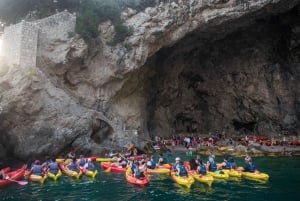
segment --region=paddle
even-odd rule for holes
[[[111,167],[107,168],[104,172],[110,172],[111,171]]]
[[[18,183],[20,185],[26,185],[29,183],[26,181],[19,181],[8,178],[4,178],[7,180]]]

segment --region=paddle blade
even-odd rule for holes
[[[107,168],[104,172],[110,172],[111,171],[111,167]]]
[[[20,185],[27,185],[29,183],[26,181],[18,181],[16,182]]]

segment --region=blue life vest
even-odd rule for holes
[[[175,163],[173,166],[173,170],[176,172],[177,172],[177,168],[178,164]]]
[[[93,171],[94,169],[94,164],[92,162],[88,162],[87,169]]]
[[[186,166],[182,165],[180,167],[180,176],[187,176],[187,172],[185,167]]]
[[[250,172],[254,172],[256,168],[254,164],[252,163],[253,164],[249,164],[249,170]]]
[[[78,171],[76,162],[71,162],[69,167],[70,169],[70,170],[74,171]]]
[[[43,173],[42,166],[40,165],[33,165],[32,169],[33,167],[32,173],[35,174],[42,174]]]
[[[85,159],[81,158],[79,161],[79,165],[82,166],[86,165],[85,164]]]
[[[59,168],[58,169],[58,165],[57,162],[51,162],[49,165],[50,172],[53,173],[57,173]]]
[[[206,166],[203,164],[198,167],[200,167],[199,170],[200,168],[200,172],[202,175],[206,175]]]
[[[236,168],[237,166],[235,162],[230,162],[231,169],[232,168]]]
[[[136,168],[137,168],[135,164],[133,163],[132,162],[131,169],[133,175],[134,173]]]
[[[216,171],[217,170],[217,166],[215,162],[214,161],[210,163],[210,170],[212,171]]]
[[[225,169],[231,169],[231,163],[227,161],[226,162]]]
[[[153,160],[151,160],[151,169],[155,169],[156,165],[155,161]]]

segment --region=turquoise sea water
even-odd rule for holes
[[[167,176],[155,175],[151,176],[151,181],[149,185],[145,187],[139,187],[127,183],[123,174],[100,172],[95,180],[90,179],[84,176],[81,179],[77,180],[64,175],[56,182],[49,179],[42,185],[37,183],[29,183],[25,186],[13,185],[4,189],[0,189],[0,200],[66,200],[70,201],[87,200],[115,201],[119,200],[126,201],[150,201],[191,200],[195,201],[197,200],[248,201],[258,201],[262,200],[279,201],[283,200],[288,201],[300,200],[300,157],[259,157],[254,159],[258,169],[269,174],[271,179],[267,182],[260,182],[243,179],[239,180],[230,179],[214,181],[212,188],[196,181],[190,189],[180,186],[175,183]],[[243,159],[236,159],[238,166],[244,166]],[[174,157],[168,158],[169,162],[173,162]],[[189,159],[182,155],[181,158]],[[217,162],[222,160],[217,157]],[[100,170],[99,164],[96,165]]]

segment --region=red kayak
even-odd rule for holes
[[[145,177],[139,179],[134,177],[131,172],[131,168],[127,168],[125,175],[126,179],[129,183],[135,184],[140,186],[144,186],[149,184],[150,180],[148,175],[145,171],[144,175],[145,173]]]
[[[113,172],[122,173],[126,172],[126,168],[124,168],[121,166],[117,164],[108,162],[101,162],[100,165],[103,170],[105,170],[109,168],[111,168],[111,170],[109,171]]]
[[[18,180],[22,179],[25,172],[26,166],[27,165],[23,165],[22,168],[18,169],[14,171],[8,172],[6,173],[9,178],[10,179],[4,179],[0,180],[0,188],[3,188],[11,184],[16,182]],[[6,169],[5,171],[9,170],[10,169]],[[12,181],[13,180],[15,181]]]

